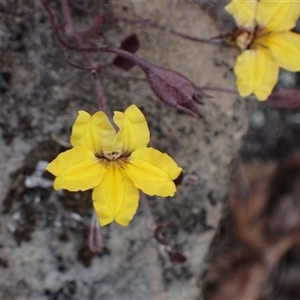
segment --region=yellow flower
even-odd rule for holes
[[[290,71],[300,71],[300,35],[290,31],[295,26],[300,14],[300,0],[233,0],[225,7],[228,12],[232,14],[240,28],[239,33],[236,39],[236,43],[242,52],[238,57],[234,71],[237,77],[237,86],[241,96],[245,97],[254,93],[259,100],[266,100],[271,93],[278,79],[279,67],[283,68]]]
[[[100,111],[91,116],[86,111],[80,111],[72,129],[71,142],[73,148],[62,153],[47,166],[47,170],[56,176],[54,183],[54,189],[66,189],[70,191],[83,191],[94,188],[92,195],[94,207],[102,227],[114,221],[123,226],[127,226],[137,211],[139,196],[138,188],[148,195],[158,195],[163,197],[175,195],[176,187],[173,181],[178,177],[182,170],[168,155],[147,147],[150,137],[148,126],[143,114],[135,105],[131,105],[124,113],[118,111],[114,112],[114,122],[120,128],[117,133],[105,114]]]

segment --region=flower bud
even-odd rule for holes
[[[94,211],[91,221],[89,235],[88,242],[89,248],[91,252],[96,254],[101,253],[104,247],[104,243],[102,234],[98,219]]]
[[[151,64],[145,65],[140,65],[147,77],[147,79],[153,91],[158,98],[164,103],[169,106],[177,109],[178,111],[189,114],[193,116],[200,115],[198,116],[203,116],[196,104],[205,104],[200,100],[204,97],[210,97],[198,88],[187,78],[181,74],[175,71],[155,66]]]

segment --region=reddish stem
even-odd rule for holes
[[[104,72],[103,69],[108,67],[112,65],[112,62],[105,63],[101,64],[98,64],[96,67],[92,68],[87,67],[76,64],[71,61],[66,57],[65,53],[62,53],[63,57],[68,64],[73,67],[82,70],[92,72]]]
[[[159,29],[164,30],[166,30],[166,27],[146,19],[141,18],[137,19],[132,19],[123,17],[106,15],[102,17],[115,21],[119,21],[131,24],[140,24],[144,26],[148,26]],[[172,29],[171,28],[169,32],[175,35],[185,39],[202,43],[213,44],[215,45],[222,44],[224,40],[224,35],[222,35],[210,38],[200,38],[191,36]]]
[[[162,30],[166,30],[166,26],[161,25],[155,22],[149,21],[151,20],[141,18],[137,19],[132,19],[124,17],[115,16],[109,15],[99,15],[99,13],[95,12],[75,3],[72,3],[72,6],[77,9],[83,12],[91,15],[96,16],[116,22],[119,21],[130,24],[139,24],[146,27],[151,27],[156,28]],[[202,43],[215,44],[222,44],[226,35],[222,35],[210,38],[200,38],[191,36],[172,29],[170,29],[170,33],[182,38]]]
[[[94,62],[91,56],[88,52],[84,51],[79,51],[82,52],[88,68],[92,70],[91,73],[92,78],[95,88],[97,96],[99,103],[99,109],[102,110],[111,118],[112,114],[107,104],[107,101],[105,96],[103,90],[100,80],[99,80],[97,72],[92,71],[99,65],[95,62]],[[61,0],[62,9],[66,24],[64,29],[64,33],[75,40],[78,46],[78,48],[82,49],[83,45],[82,41],[80,37],[77,33],[74,27],[68,1],[66,0]],[[50,8],[45,0],[41,0],[42,4],[49,15],[51,23],[54,29],[56,36],[61,44],[66,47],[66,42],[62,39],[60,34],[63,29],[57,21]]]
[[[239,93],[235,90],[224,88],[219,87],[203,86],[201,86],[197,87],[201,90],[209,90],[223,92],[229,93],[236,94],[238,95]]]
[[[50,20],[55,32],[57,38],[61,45],[67,49],[79,52],[83,52],[85,57],[88,62],[88,68],[91,69],[91,72],[94,77],[96,76],[97,64],[93,61],[89,53],[94,52],[104,52],[113,53],[128,59],[138,65],[144,70],[148,70],[151,64],[142,58],[137,55],[124,50],[107,46],[97,47],[83,47],[80,37],[78,35],[76,36],[72,22],[70,11],[67,0],[62,0],[63,10],[65,16],[66,22],[66,28],[65,33],[71,36],[76,39],[78,46],[70,44],[64,40],[61,36],[61,27],[57,22],[51,10],[45,0],[41,0],[44,7],[50,16]],[[102,88],[99,81],[98,91]],[[103,95],[103,92],[102,95],[100,93],[99,97]]]
[[[65,34],[69,36],[74,38],[77,44],[80,48],[83,48],[83,44],[81,39],[79,35],[77,33],[74,27],[71,14],[70,8],[68,2],[68,0],[61,0],[62,7],[63,13],[66,23],[65,30]],[[110,117],[112,116],[112,113],[108,107],[106,98],[100,80],[99,80],[97,72],[91,72],[92,77],[95,88],[99,103],[99,109],[102,110]],[[87,64],[88,68],[95,68],[96,64],[98,63],[94,62],[91,56],[88,52],[83,51],[83,55]]]

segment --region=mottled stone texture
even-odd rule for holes
[[[109,255],[97,256],[93,258],[91,266],[87,268],[77,261],[77,249],[82,237],[73,229],[68,242],[59,241],[54,226],[36,224],[31,240],[18,246],[8,229],[16,217],[13,211],[7,214],[1,214],[0,251],[1,264],[0,299],[193,299],[199,292],[198,278],[203,269],[203,263],[208,247],[217,227],[229,188],[229,167],[239,148],[248,123],[250,108],[246,101],[232,94],[209,92],[214,98],[206,99],[202,111],[206,117],[202,119],[180,114],[160,103],[146,83],[113,79],[103,76],[102,81],[110,107],[114,110],[124,110],[129,104],[134,103],[144,108],[152,135],[151,145],[170,154],[186,172],[200,177],[198,186],[179,186],[176,196],[167,200],[155,197],[148,198],[157,223],[169,221],[171,225],[166,231],[166,237],[189,258],[185,264],[172,264],[147,231],[144,216],[141,209],[127,229],[114,224],[104,229]],[[0,202],[4,198],[11,185],[10,175],[24,165],[24,157],[41,142],[49,140],[50,133],[54,133],[62,139],[68,140],[70,129],[79,108],[94,113],[98,107],[90,75],[69,66],[63,60],[59,46],[52,32],[48,18],[39,1],[0,0],[0,169]],[[234,75],[232,70],[236,54],[234,50],[188,41],[172,35],[166,40],[164,31],[147,27],[107,23],[102,27],[109,45],[118,46],[124,37],[134,32],[138,35],[141,45],[138,53],[152,63],[179,71],[198,85],[208,85],[234,89]],[[172,28],[193,36],[208,37],[220,34],[220,13],[217,25],[214,18],[198,4],[191,1],[177,1],[172,17]],[[89,7],[130,18],[148,18],[163,25],[167,22],[171,6],[171,1],[80,1]],[[76,27],[81,28],[92,22],[92,17],[77,12],[74,16]],[[60,11],[59,1],[49,1],[52,9]],[[100,61],[110,56],[101,54],[95,54],[94,59]],[[137,66],[130,73],[136,76],[143,75]],[[79,53],[73,59],[82,64]],[[222,12],[222,2],[216,7]],[[101,40],[94,40],[95,43],[101,44]],[[122,72],[116,68],[114,72]]]

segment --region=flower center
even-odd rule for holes
[[[109,160],[116,160],[123,154],[120,152],[114,152],[110,153],[104,153],[104,157],[108,159]]]
[[[243,32],[243,33],[237,36],[236,42],[238,47],[243,51],[248,48],[253,38],[253,35],[251,33],[247,32]]]
[[[122,165],[128,161],[128,157],[131,155],[127,153],[117,152],[110,152],[112,153],[107,153],[95,154],[95,155],[98,159],[100,164],[104,164],[105,168],[106,167],[111,163],[115,163],[120,166],[122,167]]]
[[[256,48],[257,45],[260,44],[260,38],[268,34],[268,32],[265,32],[265,29],[261,27],[257,26],[252,30],[244,29],[239,28],[233,31],[227,38],[227,42],[230,45],[234,47],[238,47],[241,51],[243,51],[247,49],[252,49]]]

